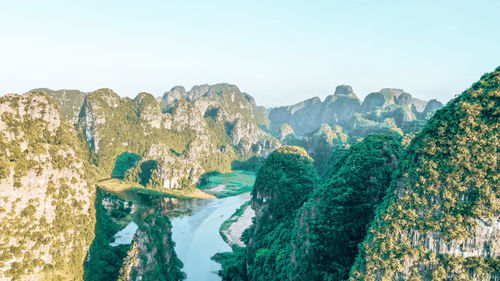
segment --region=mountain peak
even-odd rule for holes
[[[349,95],[354,94],[352,87],[349,85],[340,85],[336,87],[334,95]]]

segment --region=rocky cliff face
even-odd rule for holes
[[[337,125],[332,128],[327,124],[321,124],[318,129],[301,137],[297,137],[291,127],[285,123],[281,127],[278,133],[278,137],[283,145],[299,146],[304,148],[307,152],[314,160],[314,165],[322,177],[327,173],[331,158],[334,152],[339,149],[344,148],[349,146],[349,136],[346,134],[341,126]]]
[[[31,93],[41,92],[45,93],[51,97],[53,101],[54,101],[65,118],[68,121],[72,124],[78,122],[78,116],[81,108],[83,104],[86,93],[82,92],[78,90],[53,90],[45,88],[40,88],[29,91]]]
[[[82,143],[77,138],[76,132],[59,111],[56,105],[47,94],[38,92],[21,95],[6,95],[0,99],[0,200],[2,201],[0,209],[0,222],[2,226],[0,237],[0,280],[77,280],[83,277],[83,261],[94,236],[95,212],[93,205],[95,194],[95,188]]]
[[[409,94],[400,89],[383,89],[378,92],[370,93],[362,103],[355,94],[350,86],[341,85],[336,88],[335,94],[327,97],[323,102],[317,97],[299,103],[295,105],[269,109],[270,129],[277,136],[279,130],[283,124],[288,124],[298,136],[304,136],[316,130],[323,124],[327,124],[332,127],[341,126],[352,139],[363,137],[379,132],[391,132],[400,135],[417,131],[421,129],[425,123],[436,110],[442,107],[440,103],[434,100],[427,107],[427,102],[414,98]]]
[[[86,97],[79,118],[79,128],[86,139],[93,159],[104,177],[111,174],[117,158],[122,153],[135,153],[142,159],[125,175],[128,181],[141,183],[152,188],[181,188],[195,185],[202,174],[209,171],[226,172],[230,170],[232,161],[248,159],[253,156],[266,156],[278,146],[279,142],[261,129],[257,123],[254,113],[259,110],[251,97],[240,92],[236,86],[225,84],[211,86],[198,86],[187,92],[182,88],[176,87],[165,94],[160,102],[148,93],[141,93],[133,100],[122,98],[110,90],[104,89],[89,93]]]
[[[314,189],[307,201],[299,211],[291,230],[292,236],[290,249],[288,253],[291,265],[289,269],[289,280],[344,280],[348,277],[349,271],[358,253],[358,245],[363,239],[366,234],[367,227],[374,216],[374,211],[385,195],[387,186],[390,182],[395,167],[402,151],[400,141],[395,137],[388,135],[373,135],[343,151],[343,155],[327,167],[328,173],[323,182]]]
[[[297,134],[301,135],[312,130],[311,128],[316,128],[321,119],[320,115],[322,107],[322,102],[317,96],[299,103],[292,106],[283,106],[269,110],[269,118],[271,121],[271,132],[277,132],[282,124],[286,123],[290,125]]]
[[[149,94],[141,93],[133,100],[126,98],[121,98],[110,90],[104,89],[87,94],[79,120],[79,125],[85,137],[94,160],[104,177],[111,174],[117,157],[121,154],[127,152],[138,154],[143,158],[137,162],[138,174],[148,174],[148,178],[142,180],[145,185],[150,183],[152,172],[156,175],[150,185],[162,188],[178,188],[190,184],[196,183],[197,177],[203,173],[203,169],[210,169],[218,167],[225,171],[230,168],[230,162],[235,156],[234,151],[229,147],[223,152],[221,148],[224,143],[218,139],[213,139],[220,131],[209,126],[197,108],[184,100],[173,107],[171,113],[162,113],[158,101]],[[144,171],[144,162],[155,163],[153,171]]]
[[[483,75],[482,79],[434,115],[423,131],[414,138],[400,164],[394,181],[391,186],[391,194],[381,206],[361,248],[361,252],[351,273],[351,280],[500,280],[500,217],[498,165],[500,89],[500,67],[495,72]]]
[[[191,103],[199,110],[203,117],[208,118],[218,123],[223,123],[233,143],[243,154],[254,153],[251,149],[253,145],[258,145],[261,140],[276,141],[262,129],[268,128],[270,122],[267,118],[267,113],[263,107],[257,106],[253,97],[245,93],[240,92],[237,86],[228,84],[217,84],[213,85],[208,85],[194,86],[189,92],[181,91],[176,86],[170,91],[164,94],[163,100],[167,107],[172,108],[182,99]],[[268,154],[273,151],[267,151]]]
[[[129,250],[122,266],[118,280],[122,281],[149,280],[183,280],[186,275],[179,270],[182,268],[182,262],[177,258],[171,236],[171,223],[164,214],[156,213],[148,216],[144,221],[135,235],[133,243]]]

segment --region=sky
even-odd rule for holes
[[[110,88],[122,96],[134,97],[140,92],[148,92],[159,97],[174,86],[181,85],[189,89],[194,85],[224,82],[234,84],[254,97],[259,105],[274,106],[291,104],[315,96],[323,98],[333,93],[337,85],[350,84],[360,98],[383,88],[401,88],[415,97],[446,102],[466,89],[484,73],[492,71],[500,64],[500,0],[445,1],[367,0],[293,1],[240,1],[236,0],[218,1],[114,1],[110,0],[62,1],[0,1],[0,94],[26,92],[33,88],[72,89],[91,91],[101,88]]]

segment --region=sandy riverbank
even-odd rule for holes
[[[232,245],[236,245],[242,247],[245,245],[241,240],[242,233],[249,227],[250,227],[252,223],[252,219],[255,215],[255,211],[252,209],[250,204],[246,206],[246,207],[241,216],[235,221],[231,224],[227,230],[221,231],[226,235],[228,244],[232,246]]]

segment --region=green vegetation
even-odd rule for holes
[[[140,165],[139,180],[140,178],[139,183],[144,186],[145,186],[150,183],[151,177],[153,172],[158,166],[157,161],[153,160],[148,160],[143,162]]]
[[[498,257],[482,254],[466,258],[451,251],[466,251],[471,247],[465,240],[474,237],[476,227],[485,228],[492,225],[500,216],[498,166],[499,128],[498,124],[500,103],[500,67],[495,72],[486,74],[468,90],[450,102],[442,109],[436,112],[422,132],[415,136],[403,157],[390,188],[389,195],[377,211],[377,215],[360,250],[360,254],[351,272],[351,279],[356,280],[375,280],[374,275],[384,279],[425,279],[432,275],[432,280],[458,279],[467,280],[475,276],[489,279],[489,274],[498,274],[500,266]],[[473,251],[480,247],[489,252],[498,244],[498,240],[481,238],[486,240],[472,246]],[[424,243],[425,239],[432,238],[448,246],[439,248]],[[408,268],[405,270],[402,266],[404,262]]]
[[[296,147],[280,147],[268,157],[258,173],[252,193],[252,208],[259,214],[253,226],[248,230],[250,235],[246,259],[248,280],[287,280],[287,269],[290,263],[285,254],[286,249],[292,237],[289,226],[293,224],[295,213],[307,199],[310,193],[319,181],[318,176],[310,158],[302,148]]]
[[[160,209],[156,209],[153,214],[148,215],[141,224],[135,238],[134,244],[129,252],[127,259],[123,265],[118,280],[148,280],[171,281],[177,281],[185,279],[186,275],[180,270],[183,266],[182,262],[178,259],[174,249],[175,244],[172,240],[171,233],[171,224],[167,217],[161,213]],[[138,247],[139,240],[142,246]]]
[[[343,280],[347,278],[358,252],[358,245],[363,239],[369,224],[374,216],[374,211],[385,195],[386,189],[390,182],[392,174],[402,149],[399,139],[389,135],[372,135],[353,145],[330,168],[330,174],[313,192],[307,201],[298,213],[294,226],[291,230],[293,234],[291,252],[293,256],[294,266],[289,268],[288,277],[292,280]]]
[[[114,235],[120,230],[121,226],[113,220],[101,203],[105,196],[105,192],[99,189],[98,189],[95,203],[97,222],[95,228],[95,238],[89,250],[87,258],[84,265],[85,267],[85,272],[84,279],[93,281],[104,280],[117,280],[119,272],[130,245],[126,245],[110,246],[110,243],[114,241]],[[117,216],[121,217],[121,213]]]
[[[333,152],[323,181],[311,176],[312,189],[304,188],[304,178],[296,178],[309,173],[297,169],[287,157],[308,159],[304,151],[293,147],[281,147],[267,159],[257,175],[251,203],[257,214],[253,226],[248,230],[245,248],[235,248],[232,253],[220,254],[213,258],[222,263],[220,274],[224,280],[318,280],[391,280],[487,280],[497,278],[500,267],[497,238],[483,234],[491,232],[500,215],[498,166],[500,89],[500,67],[496,72],[484,75],[481,80],[434,115],[424,129],[414,137],[404,152],[398,134],[368,136],[350,147]],[[394,120],[402,124],[401,119],[386,120],[386,128],[395,132]],[[387,111],[402,114],[398,106],[389,106]],[[360,122],[373,122],[358,115]],[[303,169],[312,163],[301,163]]]
[[[2,227],[0,238],[0,279],[23,279],[36,273],[40,280],[54,280],[77,279],[83,276],[83,263],[85,256],[85,250],[92,243],[95,220],[95,210],[89,203],[94,201],[93,173],[85,159],[84,147],[69,124],[65,122],[53,100],[43,93],[31,93],[23,96],[13,95],[1,97],[0,117],[3,128],[0,132],[0,179],[3,193],[0,220]],[[42,255],[48,258],[41,259]]]
[[[246,248],[242,247],[233,247],[232,252],[222,253],[218,253],[211,259],[221,264],[222,269],[218,273],[222,278],[223,281],[244,281],[248,280],[245,261],[246,261]]]
[[[113,171],[111,175],[111,177],[115,178],[124,179],[124,176],[127,171],[131,168],[135,166],[136,162],[140,160],[142,158],[138,155],[133,153],[125,152],[124,152],[117,157]]]
[[[243,249],[235,247],[232,253],[223,253],[213,257],[223,265],[220,274],[224,280],[342,280],[347,278],[358,252],[358,244],[363,240],[375,209],[384,197],[394,169],[402,150],[400,139],[390,135],[372,135],[348,149],[333,153],[327,176],[323,180],[319,179],[309,157],[301,147],[283,147],[275,151],[265,162],[257,176],[252,199],[252,206],[260,216],[256,217],[254,224],[247,232],[247,247]],[[235,218],[225,221],[221,228],[227,228]]]

